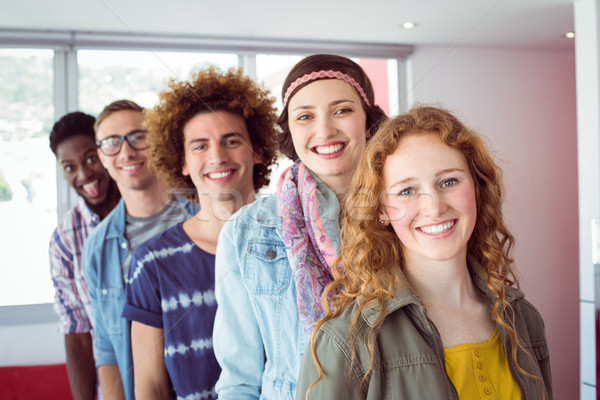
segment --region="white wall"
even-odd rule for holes
[[[480,48],[419,46],[411,58],[413,97],[415,102],[441,104],[457,114],[467,125],[485,135],[496,152],[497,159],[504,171],[506,188],[505,215],[516,241],[515,260],[521,276],[521,287],[530,301],[537,306],[544,317],[551,359],[555,399],[575,399],[579,397],[579,312],[578,245],[577,147],[574,52],[549,52]]]

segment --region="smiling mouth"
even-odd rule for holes
[[[417,228],[419,230],[427,234],[434,235],[439,234],[445,232],[449,230],[455,225],[456,221],[457,220],[453,220],[451,221],[445,222],[441,224],[435,225],[426,226]]]
[[[132,171],[141,166],[142,164],[143,163],[139,163],[139,164],[123,166],[121,166],[121,170],[122,169],[126,171]]]
[[[317,146],[313,147],[312,151],[318,154],[327,155],[337,153],[344,149],[345,145],[345,144],[341,143],[337,143],[335,144],[323,146]]]
[[[227,177],[233,174],[234,170],[228,170],[226,171],[210,172],[206,174],[207,177],[211,179],[222,179]]]

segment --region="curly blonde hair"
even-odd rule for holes
[[[259,156],[261,163],[254,164],[253,179],[255,191],[269,184],[270,169],[277,159],[277,117],[274,105],[275,100],[268,91],[243,74],[242,68],[231,68],[224,72],[214,66],[194,72],[190,81],[180,81],[173,79],[168,83],[168,89],[159,93],[159,103],[151,110],[146,111],[145,115],[152,158],[157,171],[178,189],[196,189],[189,176],[184,176],[181,171],[185,160],[183,128],[189,120],[200,113],[222,111],[226,111],[243,117],[247,126],[253,151]]]
[[[407,286],[409,282],[399,282],[398,267],[403,265],[403,257],[399,239],[391,226],[379,223],[378,216],[385,214],[379,195],[384,191],[383,170],[387,157],[397,149],[403,137],[416,134],[435,134],[447,145],[461,152],[465,158],[474,181],[477,206],[477,219],[474,230],[467,244],[467,254],[481,265],[487,273],[487,285],[497,299],[493,307],[493,319],[507,330],[512,351],[512,358],[520,373],[538,379],[521,368],[517,361],[517,347],[526,351],[519,341],[512,320],[512,308],[505,299],[506,287],[514,285],[518,287],[511,255],[514,239],[505,224],[502,212],[503,190],[501,170],[495,162],[480,136],[466,127],[448,111],[434,107],[419,106],[382,124],[367,146],[354,175],[345,202],[341,233],[342,247],[336,264],[344,266],[342,275],[334,268],[334,279],[325,289],[322,297],[326,315],[317,325],[313,333],[311,349],[314,361],[320,376],[311,388],[324,376],[314,349],[314,340],[317,330],[327,321],[337,316],[357,298],[361,297],[349,329],[350,347],[355,350],[359,316],[365,306],[376,300],[381,312],[365,340],[371,356],[370,365],[362,380],[362,385],[373,367],[375,340],[385,320],[385,301],[393,295],[395,284],[402,283]],[[354,364],[356,354],[352,353],[352,360]],[[326,301],[328,297],[332,299],[330,304]]]

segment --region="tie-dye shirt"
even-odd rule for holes
[[[126,286],[126,302],[122,317],[164,330],[164,360],[177,399],[217,399],[214,387],[221,371],[213,352],[212,334],[213,324],[217,306],[214,293],[215,275],[215,257],[196,246],[186,234],[180,223],[139,246],[133,254]]]

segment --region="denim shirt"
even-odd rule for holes
[[[238,211],[223,227],[218,242],[216,256],[216,286],[215,291],[218,305],[213,336],[214,350],[222,371],[216,386],[219,399],[262,399],[279,400],[294,399],[301,360],[309,338],[305,335],[300,322],[297,309],[295,285],[280,230],[280,221],[277,204],[277,194],[259,199]]]
[[[130,337],[130,322],[120,316],[125,303],[125,286],[121,267],[126,257],[129,244],[125,236],[126,212],[124,202],[122,198],[111,213],[98,225],[85,242],[82,257],[84,278],[89,290],[95,324],[94,329],[95,335],[93,343],[97,366],[109,364],[117,364],[123,381],[125,396],[127,400],[133,399],[133,370]],[[189,217],[195,213],[195,205],[189,201],[178,199],[179,203],[185,208]]]

